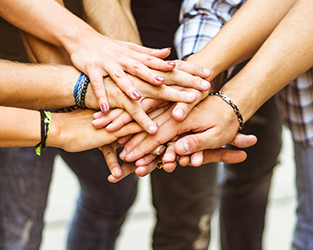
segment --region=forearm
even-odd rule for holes
[[[65,48],[68,52],[72,44],[78,43],[78,38],[83,37],[84,35],[94,31],[91,27],[54,0],[41,1],[39,0],[5,0],[1,1],[0,10],[0,15],[5,19],[20,29],[37,37],[45,41],[64,48]]]
[[[141,45],[139,34],[133,17],[130,8],[130,4],[129,0],[108,0],[104,1],[98,0],[83,0],[84,8],[84,15],[87,22],[100,33],[114,39],[136,43]]]
[[[313,18],[311,14],[313,9],[313,3],[308,0],[298,0],[289,12],[256,54],[242,71],[222,88],[222,91],[232,99],[239,106],[245,120],[249,119],[254,112],[268,99],[293,80],[313,66],[313,50],[311,42],[313,38],[313,29],[312,25]]]
[[[0,125],[1,129],[0,134],[0,147],[20,147],[33,146],[37,145],[40,141],[40,114],[38,111],[21,109],[6,107],[0,107],[1,116],[0,117]]]
[[[262,1],[256,0],[248,0],[225,25],[215,37],[201,50],[197,53],[189,57],[188,61],[199,64],[210,69],[212,74],[210,79],[212,79],[221,72],[253,56],[259,48],[271,33],[292,6],[295,0],[275,0],[277,1],[267,0]]]
[[[0,60],[1,75],[0,86],[1,86],[0,105],[5,106],[17,107],[35,109],[53,109],[66,107],[75,105],[75,101],[73,97],[73,89],[80,73],[74,68],[69,66],[53,65],[43,65],[15,63],[10,61]]]

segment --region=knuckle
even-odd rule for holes
[[[124,71],[122,69],[118,69],[114,72],[114,76],[117,78],[121,78],[125,76],[126,75]]]
[[[202,139],[201,141],[200,137],[196,136],[193,136],[189,138],[189,146],[191,151],[193,152],[197,150],[198,150],[202,143]]]

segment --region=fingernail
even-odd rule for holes
[[[183,110],[179,109],[176,109],[178,110],[175,110],[175,115],[179,118],[183,119],[184,118],[184,114]]]
[[[171,66],[175,66],[177,64],[174,62],[168,62],[167,64]]]
[[[132,151],[127,154],[127,158],[128,158],[132,157],[133,153],[133,151]]]
[[[125,159],[126,154],[126,150],[124,148],[120,154],[120,158]]]
[[[98,119],[98,118],[102,117],[102,112],[100,111],[95,113],[94,112],[93,117],[94,119]]]
[[[159,82],[163,82],[164,80],[165,79],[161,76],[159,75],[155,77],[155,80]]]
[[[141,98],[141,94],[136,90],[135,89],[132,93],[134,97],[138,99]]]
[[[107,105],[106,104],[102,104],[101,106],[101,110],[104,112],[107,112],[108,110]]]
[[[194,100],[195,98],[195,94],[193,93],[187,93],[186,97],[187,97],[188,100]]]
[[[205,74],[205,75],[209,76],[210,74],[210,70],[209,70],[205,68],[204,67],[203,71]]]
[[[118,168],[114,168],[112,171],[112,175],[115,177],[119,177],[121,173],[120,169]]]
[[[202,80],[201,82],[201,86],[206,89],[209,87],[210,83],[208,81]]]
[[[151,133],[155,133],[157,131],[157,127],[155,125],[151,125],[150,127],[149,125],[148,132]]]
[[[189,153],[189,147],[187,142],[185,141],[180,141],[182,142],[178,142],[177,145],[180,150],[179,149],[180,153],[181,154],[185,154]]]
[[[160,145],[162,146],[159,146],[158,153],[159,155],[163,154],[166,148],[164,145]]]
[[[186,151],[185,153],[188,153],[189,151],[189,146],[187,142],[185,141],[183,141],[183,146]]]
[[[166,47],[168,48],[163,48],[160,50],[171,50],[171,47]]]
[[[193,165],[200,165],[202,162],[202,158],[198,156],[194,156],[196,157],[193,157],[192,162]]]

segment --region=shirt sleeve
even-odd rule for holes
[[[175,34],[174,42],[177,52],[178,58],[182,59],[187,56],[195,53],[202,49],[219,31],[222,27],[232,16],[238,9],[243,4],[244,0],[184,0],[182,3],[180,17],[180,25]]]

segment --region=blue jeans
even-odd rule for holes
[[[313,147],[305,146],[302,143],[294,142],[295,155],[296,169],[296,182],[298,201],[298,205],[296,213],[297,215],[297,220],[294,235],[292,247],[293,250],[313,250],[313,156]]]
[[[129,208],[135,199],[137,188],[137,177],[133,174],[116,184],[109,183],[106,178],[110,174],[101,152],[96,149],[79,153],[68,153],[58,149],[48,148],[44,149],[40,157],[36,156],[34,148],[0,148],[0,245],[0,250],[32,250],[39,249],[43,224],[43,216],[46,205],[54,158],[58,153],[77,175],[81,185],[81,190],[69,235],[68,249],[83,250],[91,249],[96,250],[104,249],[113,250],[116,238]]]
[[[271,182],[272,171],[277,162],[277,158],[280,152],[281,146],[281,131],[282,129],[280,115],[274,98],[272,98],[259,109],[256,113],[246,124],[243,133],[248,134],[255,134],[258,139],[257,144],[250,148],[245,149],[248,155],[247,160],[239,164],[225,164],[224,173],[221,184],[220,217],[221,245],[223,250],[240,250],[244,249],[255,250],[262,250],[262,238],[264,226],[264,222],[269,190]]]
[[[167,173],[164,171],[156,170],[151,174],[153,197],[153,204],[156,209],[157,222],[153,236],[153,250],[187,250],[185,249],[205,250],[208,248],[210,240],[210,223],[216,201],[217,193],[217,163],[210,164],[206,164],[198,168],[192,167],[184,167],[178,166],[173,173]]]

